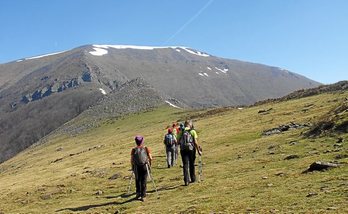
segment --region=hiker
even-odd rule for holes
[[[184,128],[184,123],[180,123],[179,127],[179,131],[180,133],[183,129],[184,131],[185,126]]]
[[[192,183],[196,181],[195,170],[195,166],[196,150],[200,156],[202,152],[198,144],[198,136],[195,130],[191,128],[193,127],[193,126],[191,121],[185,121],[185,125],[184,123],[185,128],[180,132],[178,136],[180,147],[180,151],[182,159],[183,168],[184,180],[185,186],[189,185],[189,183]]]
[[[172,133],[176,138],[177,136],[177,135],[179,132],[179,128],[178,128],[176,123],[173,123],[172,126]]]
[[[151,164],[152,156],[149,148],[144,146],[144,137],[140,136],[136,136],[135,138],[135,142],[137,146],[132,149],[131,152],[131,159],[132,169],[135,175],[136,191],[136,199],[140,199],[141,201],[145,201],[146,193],[146,186],[149,167]]]
[[[174,135],[172,131],[169,127],[168,132],[164,137],[164,142],[166,150],[167,162],[167,164],[168,168],[173,167],[175,164],[176,160],[175,153],[177,141],[175,136]]]
[[[172,128],[172,134],[174,135],[175,139],[178,139],[177,136],[180,131],[180,130],[177,123],[173,123]],[[177,164],[178,154],[179,149],[179,145],[176,141],[175,148],[175,164]]]

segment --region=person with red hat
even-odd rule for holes
[[[175,136],[173,133],[171,128],[168,128],[168,132],[164,137],[164,141],[163,141],[165,145],[167,160],[167,164],[168,168],[172,167],[175,165],[176,159],[175,153],[177,141]]]
[[[145,201],[146,193],[146,186],[149,167],[148,165],[150,165],[151,167],[152,156],[149,148],[144,146],[144,137],[142,136],[136,136],[135,139],[136,147],[134,147],[131,151],[131,159],[132,169],[135,175],[136,191],[136,199],[138,199],[142,201]]]

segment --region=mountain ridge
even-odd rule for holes
[[[316,86],[320,84],[302,76],[275,67],[215,57],[204,52],[185,47],[158,48],[150,47],[143,47],[139,50],[128,46],[92,45],[86,45],[80,47],[54,54],[47,54],[40,56],[29,57],[22,61],[0,64],[0,134],[2,138],[0,156],[0,162],[12,156],[62,125],[98,103],[99,100],[112,98],[108,95],[120,90],[123,85],[139,78],[148,85],[155,96],[148,95],[153,103],[145,105],[150,107],[158,105],[158,100],[174,102],[180,107],[201,108],[227,106],[247,105],[263,99],[282,96],[297,89]],[[123,94],[134,93],[140,95],[136,89],[132,91],[130,86],[129,91],[124,91]],[[103,54],[92,55],[96,50]],[[118,95],[121,103],[122,95]],[[125,109],[124,104],[119,104]],[[60,117],[56,121],[54,117]],[[116,106],[116,101],[112,101]],[[47,118],[42,118],[43,114]]]

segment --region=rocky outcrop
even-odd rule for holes
[[[267,136],[275,134],[279,134],[283,132],[288,131],[292,129],[296,129],[308,127],[311,125],[309,124],[300,124],[292,122],[288,124],[281,125],[278,127],[266,130],[265,129],[262,133],[263,136]]]
[[[346,100],[345,100],[336,107],[326,114],[319,119],[317,121],[311,128],[309,131],[304,134],[307,137],[317,137],[321,135],[329,134],[333,133],[340,134],[344,133],[348,133],[348,101]]]
[[[339,165],[334,163],[318,161],[317,161],[313,163],[312,163],[308,169],[303,172],[304,173],[306,173],[316,171],[323,171],[328,169],[335,168],[339,167]]]
[[[38,89],[33,92],[22,96],[21,102],[23,103],[27,103],[38,100],[51,95],[51,94],[58,93],[62,92],[70,88],[74,88],[77,87],[85,82],[91,82],[92,78],[91,79],[91,75],[89,72],[85,72],[81,77],[70,79],[72,80],[66,81],[61,82],[63,83],[55,82],[53,83],[40,89]]]
[[[85,111],[71,123],[68,123],[58,129],[57,132],[62,132],[66,134],[75,135],[83,132],[91,128],[97,127],[102,120],[109,118],[118,118],[125,115],[132,113],[148,110],[157,106],[164,105],[164,100],[160,94],[147,82],[141,78],[135,78],[135,79],[128,81],[119,87],[118,89],[111,92],[105,96],[96,104]]]

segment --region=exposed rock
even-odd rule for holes
[[[87,72],[83,73],[83,74],[81,78],[84,82],[91,82],[92,80],[91,73],[90,72]]]
[[[52,198],[52,195],[50,194],[43,194],[45,195],[41,195],[40,198],[43,200],[47,200]]]
[[[52,84],[54,85],[49,85],[40,89],[38,89],[35,91],[26,95],[22,96],[21,102],[26,104],[27,103],[34,101],[39,100],[45,97],[49,96],[54,93],[61,92],[69,88],[75,87],[79,85],[77,78],[74,78],[69,81],[65,81],[61,84],[57,83]]]
[[[287,131],[291,129],[298,129],[308,127],[311,125],[309,124],[299,124],[292,122],[288,124],[280,125],[279,127],[266,130],[265,129],[262,133],[263,136],[267,136],[275,134],[278,134]]]
[[[259,114],[267,114],[274,108],[268,108],[270,109],[265,109],[267,110],[263,109],[259,110],[258,113]]]
[[[113,180],[117,179],[121,177],[121,174],[119,173],[117,173],[113,175],[109,178],[109,180]]]
[[[275,173],[276,176],[280,176],[281,177],[285,175],[285,173],[283,172],[279,172]]]
[[[305,136],[310,137],[317,137],[323,134],[330,134],[334,133],[337,134],[348,133],[348,120],[346,119],[348,115],[348,102],[344,101],[337,107],[332,109],[332,110],[318,120],[315,125],[313,125],[311,129],[307,132],[306,131]],[[341,140],[343,141],[342,137],[337,139],[339,144]]]
[[[290,155],[286,157],[285,156],[284,160],[288,160],[300,158],[300,156],[296,155]]]
[[[292,141],[288,144],[292,146],[294,145],[297,145],[299,143],[296,141]]]
[[[55,163],[63,160],[63,158],[59,158],[55,160],[50,163]]]
[[[275,147],[280,147],[278,146],[273,144],[269,146],[268,149],[269,150],[277,148]]]
[[[337,143],[343,143],[344,139],[341,137],[339,137],[336,142]]]
[[[339,154],[335,156],[335,159],[341,159],[348,158],[348,154]]]
[[[305,196],[308,197],[312,197],[318,195],[318,193],[312,192],[309,193]]]
[[[60,147],[55,150],[57,151],[62,151],[63,149],[63,147]]]
[[[280,211],[277,209],[272,209],[269,211],[271,214],[276,213]]]
[[[55,82],[57,83],[54,83],[51,87],[51,92],[54,93],[58,92],[59,87],[60,87],[59,83]]]
[[[333,145],[336,149],[336,147],[343,147],[343,144],[341,143],[336,143]]]
[[[102,195],[103,193],[103,191],[102,190],[98,190],[95,194],[96,195]]]
[[[302,173],[305,173],[315,171],[323,171],[328,169],[333,168],[339,167],[339,165],[334,163],[326,162],[317,161],[317,162],[312,163],[309,168],[309,169],[306,170]]]
[[[268,177],[267,176],[263,176],[262,179],[268,179]]]
[[[335,207],[328,207],[327,210],[337,210],[339,208]]]

